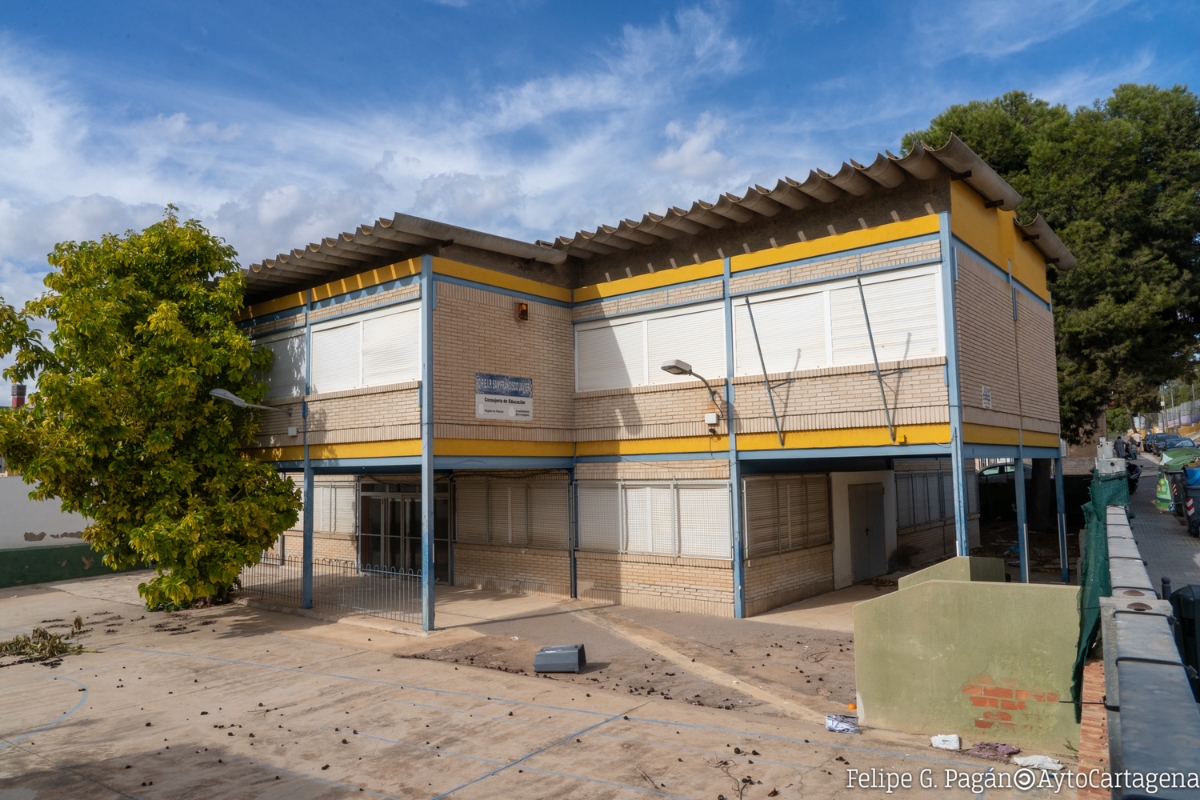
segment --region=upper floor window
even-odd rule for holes
[[[317,394],[418,380],[421,371],[419,301],[398,306],[312,325],[312,352],[311,393]]]
[[[676,376],[660,370],[663,362],[678,359],[689,363],[696,374],[709,378],[723,378],[726,373],[724,317],[722,303],[708,303],[683,308],[637,315],[632,317],[586,323],[576,326],[576,385],[579,392],[695,380],[687,376]]]
[[[753,324],[744,296],[733,299],[734,374],[755,376],[763,372],[778,373],[873,363],[871,337],[880,363],[943,356],[944,336],[937,265],[864,276],[861,296],[857,282],[843,278],[819,284],[750,295]],[[676,358],[689,363],[697,374],[722,380],[726,375],[723,305],[719,301],[576,325],[576,390],[582,392],[693,380],[688,376],[674,376],[660,370],[662,363]],[[864,296],[870,323],[870,338],[863,308]]]

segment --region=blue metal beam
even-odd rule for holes
[[[312,293],[310,289],[305,292],[304,320],[305,332],[305,369],[304,398],[302,403],[303,447],[303,470],[304,492],[303,504],[302,577],[302,608],[309,609],[313,607],[313,558],[314,544],[313,539],[315,494],[313,465],[310,456],[310,450],[308,438],[308,423],[309,411],[307,399],[311,391],[312,335],[310,320],[310,312],[312,304]]]
[[[572,469],[575,460],[571,457],[479,456],[438,456],[433,459],[436,470],[467,469]]]
[[[735,619],[746,617],[745,602],[745,568],[743,555],[741,493],[734,405],[735,393],[733,382],[734,370],[734,353],[732,300],[730,288],[731,270],[731,258],[725,257],[723,262],[724,325],[726,358],[726,379],[725,383],[726,421],[728,429],[731,518],[734,612]]]
[[[1070,582],[1070,572],[1067,548],[1067,531],[1065,515],[1066,510],[1062,460],[1061,455],[1053,460],[1054,466],[1054,476],[1056,495],[1056,503],[1062,580],[1065,585]]]
[[[955,295],[957,272],[951,233],[949,212],[940,212],[940,230],[943,319],[946,349],[946,375],[951,433],[951,445],[950,452],[954,489],[954,510],[957,556],[969,556],[967,490],[963,449],[963,428],[961,394],[958,359]]]
[[[1017,458],[1019,449],[1023,452],[1024,457],[1031,458],[1056,458],[1060,455],[1058,448],[1036,447],[1026,446],[1020,448],[1016,445],[979,444],[967,443],[963,445],[964,458]]]
[[[421,262],[421,383],[420,388],[422,448],[421,455],[421,538],[422,628],[427,631],[434,630],[434,542],[435,512],[434,484],[433,389],[434,368],[433,359],[433,314],[436,302],[431,255],[423,255]]]

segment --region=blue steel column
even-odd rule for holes
[[[310,393],[311,369],[311,327],[309,321],[312,296],[311,290],[305,291],[305,373],[304,396],[302,400],[304,501],[303,509],[302,582],[302,607],[308,609],[313,607],[313,539],[314,517],[314,478],[308,440],[308,417],[309,413],[307,397]]]
[[[421,387],[420,391],[422,444],[421,455],[421,491],[422,503],[421,538],[422,628],[427,631],[434,630],[434,534],[435,512],[434,501],[433,372],[433,313],[436,301],[431,256],[425,254],[422,258],[421,285]]]
[[[1056,493],[1058,530],[1062,576],[1062,580],[1065,584],[1070,582],[1070,572],[1067,545],[1067,530],[1065,516],[1065,495],[1063,477],[1063,464],[1061,456],[1054,459],[1054,477]]]
[[[723,259],[724,273],[724,313],[726,360],[725,400],[729,447],[729,465],[731,496],[731,520],[735,618],[745,618],[745,599],[741,496],[740,467],[738,459],[734,409],[735,393],[733,384],[734,362],[732,299],[730,290],[731,262],[728,257]]]
[[[957,273],[955,256],[952,242],[949,212],[943,212],[939,215],[942,262],[941,266],[944,324],[946,348],[946,377],[951,434],[951,454],[954,489],[954,511],[956,538],[956,552],[958,556],[969,556],[967,491],[962,434],[963,430],[961,396],[958,368],[955,293]]]
[[[577,564],[576,553],[578,538],[578,510],[577,487],[575,483],[575,470],[572,468],[567,470],[569,495],[568,541],[570,569],[570,597],[574,599],[578,598]]]

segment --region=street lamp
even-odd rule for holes
[[[291,408],[285,409],[267,406],[252,404],[225,389],[217,388],[211,390],[208,394],[216,398],[230,403],[240,408],[248,408],[285,413],[289,416],[293,413]]]
[[[711,401],[717,406],[718,420],[720,417],[720,403],[714,390],[706,379],[702,376],[694,372],[690,364],[681,360],[675,359],[666,362],[661,365],[661,369],[670,374],[678,376],[687,375],[698,379],[702,381],[709,393]]]
[[[314,490],[312,469],[307,438],[307,407],[302,415],[304,422],[303,445],[304,497],[303,528],[302,584],[302,608],[311,608],[313,596],[313,572],[312,568],[313,540],[313,516],[312,511]],[[291,417],[293,408],[279,408],[253,404],[225,389],[216,388],[209,391],[210,396],[229,403],[239,408],[248,408],[283,413]],[[295,436],[295,427],[289,426],[288,431],[289,436]],[[282,549],[280,557],[282,563],[284,558]]]

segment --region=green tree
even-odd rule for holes
[[[18,310],[0,300],[0,356],[15,352],[15,364],[4,372],[14,382],[37,380],[36,391],[25,408],[0,416],[0,452],[34,489],[31,497],[60,499],[65,510],[83,514],[92,521],[83,535],[113,568],[153,565],[157,575],[138,587],[148,606],[224,600],[244,565],[251,564],[296,520],[299,497],[296,487],[269,465],[246,457],[239,449],[252,443],[257,417],[208,396],[211,388],[224,388],[257,403],[267,391],[260,375],[269,367],[270,353],[254,347],[233,321],[243,303],[244,281],[233,250],[193,219],[181,224],[170,206],[164,219],[140,232],[104,236],[100,241],[59,243],[49,257],[48,291]],[[35,325],[51,325],[48,345]]]
[[[1040,212],[1077,257],[1078,265],[1071,271],[1052,271],[1061,412],[1064,434],[1075,442],[1092,431],[1109,402],[1134,411],[1157,410],[1157,388],[1167,381],[1192,374],[1200,329],[1200,99],[1184,87],[1121,85],[1105,101],[1071,111],[1016,91],[991,100],[953,106],[935,118],[927,129],[905,135],[902,145],[907,152],[917,140],[940,147],[954,131],[1025,197],[1017,215],[1028,221]]]

